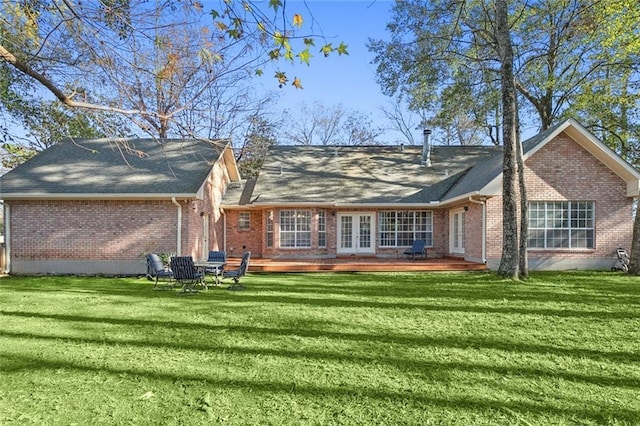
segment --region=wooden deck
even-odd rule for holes
[[[325,259],[273,259],[251,258],[249,266],[249,272],[412,272],[419,271],[423,272],[436,271],[488,271],[487,265],[483,264],[470,262],[455,258],[419,259],[414,260],[361,257],[354,258],[350,257],[340,258]],[[228,268],[235,268],[240,262],[240,258],[228,259]]]

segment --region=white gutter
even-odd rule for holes
[[[10,206],[4,202],[4,224],[5,236],[4,234],[5,242],[5,262],[4,273],[9,273],[11,270],[11,223]]]
[[[226,214],[224,210],[225,209],[220,209],[220,211],[223,217],[223,250],[226,254],[227,250],[227,227]]]
[[[176,256],[181,256],[181,235],[182,213],[182,206],[177,202],[175,197],[172,197],[171,200],[173,204],[177,206],[177,237],[176,246],[177,244]]]
[[[328,208],[380,208],[387,209],[391,208],[426,209],[441,207],[445,207],[459,202],[468,200],[471,197],[484,197],[477,191],[446,200],[444,202],[438,201],[434,201],[426,203],[343,203],[329,202],[319,203],[315,202],[267,203],[256,203],[249,205],[221,205],[221,208],[232,210],[247,210],[252,209],[275,208],[309,207]]]
[[[487,198],[483,197],[479,200],[475,200],[469,195],[468,200],[473,203],[482,205],[482,232],[481,230],[482,236],[482,261],[485,265],[487,263],[486,252],[486,244],[487,240],[486,236],[487,232],[486,219],[486,199]]]
[[[123,193],[114,193],[110,194],[100,193],[84,193],[62,194],[38,193],[2,193],[2,200],[165,200],[169,197],[179,199],[202,199],[202,194],[198,193],[169,194],[165,193],[143,194]]]

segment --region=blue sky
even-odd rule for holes
[[[370,0],[339,1],[335,0],[309,0],[305,2],[288,0],[286,4],[288,16],[298,12],[303,16],[304,24],[299,33],[305,35],[310,33],[315,35],[320,33],[336,47],[342,42],[348,45],[349,56],[333,54],[326,58],[319,52],[323,40],[317,39],[310,65],[302,64],[296,59],[292,66],[282,62],[272,64],[269,68],[285,70],[290,80],[296,77],[301,79],[303,89],[299,90],[289,86],[280,90],[279,106],[283,108],[294,108],[302,103],[310,105],[317,101],[330,108],[340,103],[347,110],[355,110],[372,116],[375,126],[388,125],[379,108],[390,104],[391,99],[383,95],[376,81],[375,65],[371,64],[374,56],[365,46],[369,38],[378,39],[388,38],[385,27],[391,18],[392,1]],[[268,88],[273,72],[265,70],[263,85]],[[390,133],[383,139],[387,142],[394,142],[398,137]]]

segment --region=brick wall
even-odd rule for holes
[[[146,252],[175,252],[176,236],[176,207],[169,202],[161,201],[7,201],[11,208],[11,248],[12,258],[18,260],[50,260],[65,259],[88,260],[134,260],[143,258]]]
[[[616,248],[623,247],[630,248],[633,225],[632,212],[632,199],[626,197],[626,183],[592,155],[565,134],[561,134],[548,143],[526,161],[525,176],[529,201],[595,201],[595,227],[596,233],[595,248],[591,250],[528,250],[530,262],[539,259],[599,259],[614,258]],[[499,262],[501,257],[502,237],[502,197],[494,197],[487,201],[487,257]]]

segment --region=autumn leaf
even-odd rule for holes
[[[227,25],[222,22],[218,22],[220,21],[216,22],[216,26],[217,26],[219,30],[223,31],[227,31],[228,28]]]
[[[301,28],[303,21],[302,15],[298,14],[294,14],[293,19],[293,25],[299,27],[297,28]]]
[[[282,88],[283,86],[288,80],[285,73],[283,72],[276,72],[275,75],[275,77],[278,81],[279,87]]]
[[[257,76],[262,76],[264,73],[265,72],[261,69],[256,69],[255,74]]]
[[[275,10],[273,11],[277,11],[280,6],[282,6],[282,4],[281,0],[270,0],[269,3],[269,7],[271,7]]]
[[[310,58],[313,57],[308,48],[302,51],[297,55],[300,59],[301,63],[306,63],[304,64],[310,65]]]
[[[304,44],[307,46],[315,46],[315,42],[313,38],[304,38]]]
[[[322,52],[325,57],[329,56],[329,55],[334,49],[331,43],[328,43],[323,46],[320,51]]]
[[[292,83],[292,87],[293,86],[297,89],[303,89],[302,85],[301,84],[301,80],[299,78],[295,77]]]
[[[347,49],[348,46],[342,42],[341,43],[337,49],[338,54],[341,55],[349,55]]]

